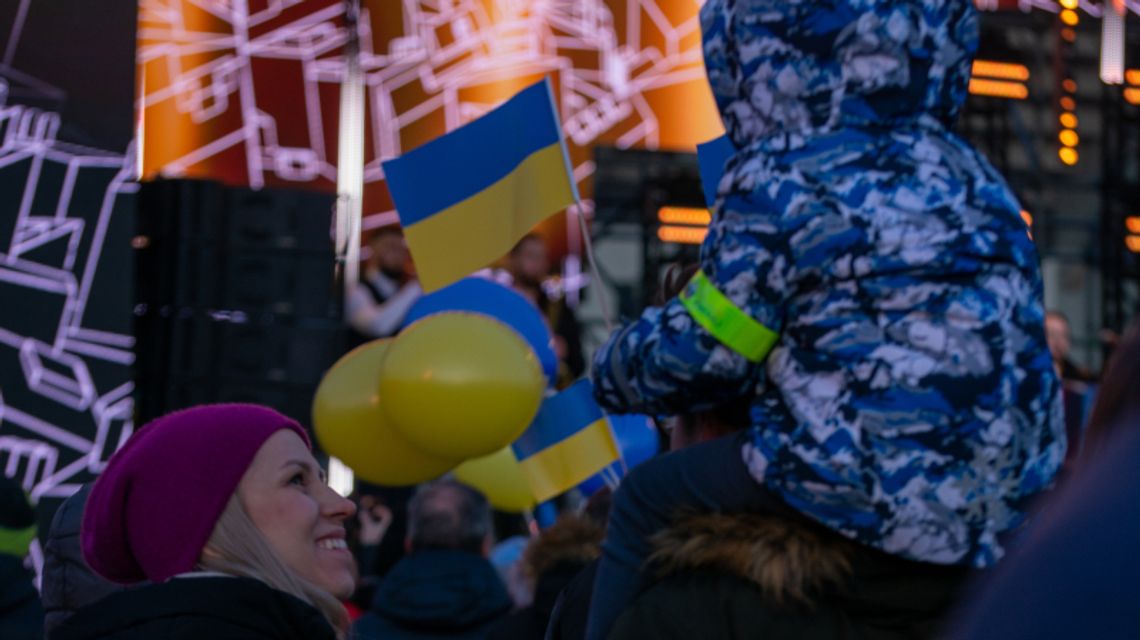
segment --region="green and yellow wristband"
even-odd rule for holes
[[[0,554],[4,554],[22,557],[27,554],[31,544],[35,537],[37,529],[36,525],[32,525],[22,529],[0,528]]]
[[[761,362],[776,344],[779,335],[754,319],[746,312],[738,307],[714,285],[702,271],[698,271],[680,294],[679,300],[698,324],[707,330],[721,343],[753,362]]]

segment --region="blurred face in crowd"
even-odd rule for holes
[[[1045,326],[1047,343],[1054,361],[1059,362],[1066,358],[1071,348],[1070,329],[1067,320],[1059,314],[1051,313],[1046,315]]]
[[[347,547],[344,521],[355,513],[355,506],[351,501],[340,496],[326,484],[322,471],[301,438],[290,430],[281,430],[269,438],[258,452],[238,486],[238,495],[251,520],[281,560],[300,577],[342,599],[351,596],[355,587],[355,562]]]
[[[404,276],[409,258],[409,254],[404,237],[397,233],[384,233],[372,239],[370,246],[372,253],[370,264],[387,276],[398,279]]]
[[[519,285],[531,287],[538,286],[548,275],[550,267],[544,242],[540,238],[532,237],[523,241],[510,256],[510,267],[512,275]]]

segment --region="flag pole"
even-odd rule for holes
[[[582,238],[593,281],[597,284],[598,298],[607,332],[612,332],[614,328],[613,318],[605,291],[602,290],[603,284],[596,261],[592,243],[581,207],[577,200],[570,207],[572,215],[577,217]]]

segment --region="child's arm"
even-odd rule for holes
[[[701,270],[681,295],[658,307],[647,308],[639,319],[615,332],[596,354],[592,375],[598,400],[605,409],[616,412],[675,413],[708,409],[739,396],[752,393],[764,374],[761,364],[782,331],[792,263],[788,246],[776,215],[756,212],[736,213],[731,207],[736,199],[731,197],[714,221],[702,249]],[[737,201],[746,210],[755,204]]]

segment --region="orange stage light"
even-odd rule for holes
[[[1073,10],[1077,9],[1079,4],[1079,0],[1060,0],[1060,4],[1062,8],[1066,9]]]
[[[999,79],[1023,81],[1027,81],[1030,76],[1029,70],[1025,65],[985,60],[974,60],[972,68],[972,75]]]
[[[1077,151],[1070,147],[1064,147],[1059,150],[1058,154],[1061,161],[1066,165],[1071,166],[1076,164],[1079,160],[1079,155]]]
[[[711,215],[708,209],[700,208],[670,207],[663,207],[658,210],[658,218],[661,223],[670,224],[695,225],[700,225],[707,226],[711,219]]]
[[[1140,105],[1140,88],[1129,88],[1124,90],[1123,94],[1126,101],[1134,105]]]
[[[1028,97],[1028,90],[1026,86],[1020,83],[998,80],[990,80],[986,79],[972,78],[969,82],[969,93],[976,95],[1023,100]]]
[[[1076,33],[1072,28],[1067,27],[1061,29],[1060,36],[1066,41],[1071,43],[1075,41]]]
[[[1136,253],[1140,253],[1140,236],[1134,236],[1128,236],[1125,238],[1126,242],[1126,245],[1130,252]]]
[[[1076,147],[1079,143],[1079,136],[1076,131],[1069,129],[1064,129],[1059,134],[1059,140],[1061,144],[1067,147]]]
[[[1065,112],[1060,115],[1060,122],[1063,127],[1072,129],[1077,127],[1079,121],[1075,114],[1069,112]]]
[[[1140,216],[1130,216],[1125,219],[1126,227],[1130,233],[1136,234],[1140,234]]]
[[[1075,101],[1072,97],[1068,96],[1063,96],[1059,102],[1061,107],[1066,111],[1075,111],[1076,105]]]
[[[702,227],[668,226],[670,225],[662,226],[658,229],[658,238],[663,242],[667,243],[690,244],[701,244],[708,232],[708,228]]]
[[[1140,85],[1140,69],[1130,69],[1125,72],[1125,79],[1128,84],[1136,85]]]
[[[1061,12],[1060,15],[1061,21],[1068,26],[1075,26],[1080,22],[1079,14],[1072,10],[1066,9]]]
[[[1075,93],[1077,90],[1077,84],[1073,79],[1069,78],[1064,80],[1061,85],[1063,90],[1069,93]]]

